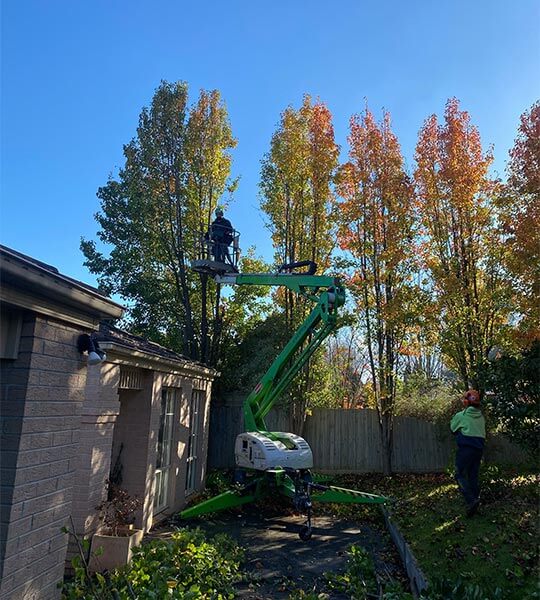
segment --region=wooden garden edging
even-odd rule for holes
[[[423,591],[428,587],[427,579],[420,568],[416,559],[410,547],[406,541],[398,527],[393,521],[388,510],[384,506],[381,507],[383,514],[386,526],[399,553],[404,567],[408,575],[413,596],[417,599]]]

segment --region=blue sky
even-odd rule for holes
[[[494,145],[494,170],[503,175],[508,152],[514,142],[520,114],[540,97],[540,2],[536,0],[457,0],[361,1],[277,0],[262,2],[241,0],[195,2],[176,0],[6,0],[2,1],[1,176],[0,243],[54,265],[63,273],[94,285],[96,279],[84,268],[79,246],[80,237],[95,238],[97,227],[92,215],[100,208],[95,192],[123,162],[122,146],[134,136],[141,107],[148,105],[161,79],[187,81],[193,101],[201,88],[221,90],[239,146],[234,152],[233,175],[242,177],[228,215],[242,234],[242,246],[254,245],[268,261],[273,257],[269,234],[259,209],[258,187],[260,162],[285,106],[299,106],[305,92],[324,100],[333,114],[336,137],[345,158],[348,118],[364,108],[365,98],[378,117],[387,108],[410,167],[419,128],[428,114],[442,114],[447,98],[457,96],[479,129],[485,146]]]

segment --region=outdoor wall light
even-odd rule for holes
[[[99,344],[93,335],[85,334],[81,334],[77,341],[77,347],[80,354],[87,353],[87,361],[88,365],[95,365],[103,362],[106,358],[106,353],[99,348]]]

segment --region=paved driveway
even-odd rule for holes
[[[298,532],[303,522],[302,517],[290,515],[278,516],[265,516],[253,505],[239,513],[221,513],[210,519],[195,519],[186,524],[190,527],[199,527],[210,534],[226,533],[238,541],[246,550],[246,560],[245,569],[250,573],[252,581],[237,586],[238,597],[247,600],[276,600],[288,598],[290,589],[298,588],[308,591],[326,592],[323,574],[327,571],[339,572],[345,570],[347,560],[346,551],[351,544],[361,545],[371,552],[378,571],[403,579],[403,572],[392,542],[383,527],[379,528],[371,524],[358,524],[324,515],[316,516],[313,520],[313,537],[307,543],[299,539]],[[167,530],[162,528],[152,534],[157,537],[166,537]],[[337,600],[348,598],[334,593],[327,597]]]

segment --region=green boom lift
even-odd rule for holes
[[[264,418],[287,387],[328,335],[338,327],[338,311],[345,303],[345,290],[337,278],[315,274],[316,266],[311,260],[282,265],[277,273],[239,274],[233,261],[228,264],[207,259],[193,261],[192,268],[197,271],[208,273],[220,284],[241,285],[263,285],[284,287],[313,302],[313,309],[243,403],[245,432],[238,435],[235,443],[236,481],[234,488],[182,511],[179,516],[185,519],[250,503],[272,494],[281,494],[292,499],[296,509],[308,517],[298,533],[302,540],[309,540],[312,534],[311,516],[313,502],[349,503],[383,503],[387,501],[385,497],[325,484],[311,472],[313,461],[311,448],[303,438],[292,433],[268,431]]]

